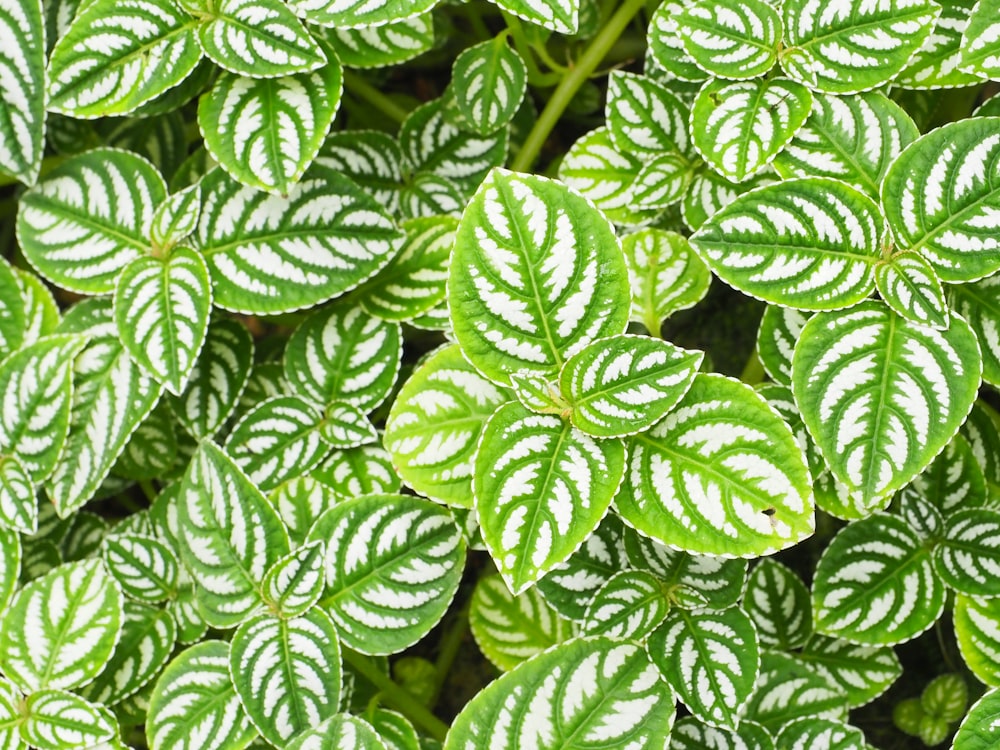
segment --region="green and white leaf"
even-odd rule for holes
[[[379,437],[378,433],[365,413],[353,406],[343,402],[333,402],[326,408],[320,428],[320,435],[326,443],[336,449],[347,449],[378,442]]]
[[[1000,207],[1000,177],[986,167],[1000,156],[1000,118],[972,118],[940,127],[924,135],[904,150],[887,171],[882,187],[882,202],[886,218],[898,245],[917,251],[933,266],[942,280],[948,282],[968,282],[990,275],[1000,268],[1000,239],[995,234],[996,214]]]
[[[785,47],[780,56],[781,66],[789,76],[819,91],[837,94],[852,94],[876,88],[890,81],[904,69],[931,34],[941,7],[930,0],[878,0],[869,4],[854,0],[837,6],[825,5],[819,0],[787,0],[782,5]]]
[[[536,654],[576,636],[579,632],[576,624],[564,618],[545,601],[538,587],[534,587],[517,596],[513,596],[500,576],[490,575],[477,581],[470,605],[469,622],[472,634],[481,652],[500,670],[509,671]]]
[[[178,395],[182,392],[204,342],[211,308],[211,283],[206,265],[200,254],[186,247],[177,247],[165,258],[146,256],[131,261],[119,275],[114,298],[114,314],[119,336],[131,356],[144,372]]]
[[[151,412],[135,430],[112,469],[112,476],[139,481],[163,477],[169,475],[178,459],[178,445],[174,419],[165,400],[161,399]]]
[[[969,710],[958,729],[953,740],[952,747],[956,750],[988,750],[995,745],[1000,738],[1000,690],[993,689],[986,692]]]
[[[909,486],[934,503],[941,513],[947,515],[958,509],[985,505],[988,497],[986,481],[983,468],[976,460],[969,442],[963,435],[959,434],[955,436],[945,449],[924,472],[922,472]]]
[[[850,706],[854,708],[867,704],[886,691],[903,674],[899,659],[892,647],[859,645],[815,633],[798,655],[798,659],[833,684],[838,685],[847,696]]]
[[[782,726],[775,738],[775,746],[795,750],[804,750],[821,747],[830,750],[867,750],[868,746],[865,741],[865,736],[861,730],[842,721],[813,717],[804,717],[792,721]]]
[[[691,245],[722,280],[748,294],[771,303],[807,310],[838,309],[854,304],[869,296],[875,286],[873,269],[881,250],[883,222],[877,206],[871,199],[844,183],[827,178],[816,177],[787,180],[760,188],[740,196],[706,222],[691,238]]]
[[[249,721],[236,693],[229,672],[229,644],[218,640],[205,640],[182,652],[171,661],[157,681],[150,698],[145,733],[153,750],[241,750],[251,743],[257,732]]]
[[[641,166],[630,189],[630,193],[636,207],[641,211],[655,211],[664,209],[680,201],[686,191],[692,175],[692,163],[681,154],[666,152],[652,159]]]
[[[338,61],[333,59],[318,70],[273,78],[252,78],[230,73],[222,74],[207,94],[201,97],[198,110],[198,123],[209,152],[227,173],[243,185],[287,197],[292,193],[315,158],[338,110],[342,85],[342,72]]]
[[[203,207],[196,236],[198,248],[205,257],[213,280],[216,305],[228,310],[258,314],[276,314],[321,303],[358,285],[385,265],[398,248],[402,237],[389,216],[351,181],[327,167],[315,165],[285,197],[263,193],[237,183],[220,170],[209,173],[202,181]]]
[[[396,493],[402,488],[402,481],[394,466],[392,456],[380,445],[368,445],[350,449],[336,451],[311,473],[312,477],[322,483],[342,497],[354,497],[365,494],[386,493]]]
[[[181,83],[203,57],[196,31],[199,22],[186,12],[178,0],[94,0],[81,8],[69,28],[52,50],[48,68],[48,110],[78,118],[92,118],[126,114]]]
[[[115,582],[98,559],[63,564],[43,577],[30,582],[20,589],[0,621],[0,666],[7,677],[26,692],[47,688],[73,688],[87,683],[99,674],[112,655],[121,630],[122,596]]]
[[[894,516],[880,513],[847,525],[834,537],[817,565],[812,591],[814,622],[817,631],[857,643],[875,645],[891,645],[912,639],[931,626],[941,614],[944,604],[945,586],[935,572],[930,550],[906,522]]]
[[[642,431],[658,421],[676,405],[688,390],[704,357],[702,352],[686,350],[664,341],[646,336],[620,335],[597,340],[577,351],[563,366],[559,379],[561,393],[571,406],[570,418],[574,426],[586,433],[598,437],[622,437]]]
[[[37,529],[37,518],[38,512],[35,485],[30,474],[16,455],[0,456],[0,528],[6,529],[32,535]]]
[[[28,325],[28,301],[20,282],[18,272],[4,259],[0,259],[0,362],[23,345],[34,340],[25,341],[26,329]],[[4,146],[0,141],[0,150]]]
[[[59,542],[59,547],[62,558],[65,562],[81,560],[97,555],[101,544],[108,531],[108,523],[103,517],[91,512],[83,511],[75,514],[70,518]]]
[[[199,40],[206,56],[222,68],[238,75],[259,78],[271,78],[314,70],[326,63],[326,56],[293,12],[281,0],[220,0],[211,4],[212,12],[198,27]]]
[[[465,190],[452,179],[435,173],[422,171],[416,173],[401,186],[398,193],[399,212],[404,220],[409,220],[439,216],[456,217],[460,216],[465,203]]]
[[[694,147],[710,166],[721,175],[736,182],[741,182],[763,170],[795,135],[810,114],[813,96],[802,84],[782,78],[741,81],[710,80],[700,89],[691,111],[690,126]]]
[[[205,341],[183,393],[178,396],[168,395],[167,398],[179,422],[192,437],[200,439],[214,436],[231,416],[247,384],[254,357],[254,341],[245,325],[233,318],[219,318],[209,324]]]
[[[24,704],[25,717],[20,729],[22,739],[32,747],[41,750],[63,750],[68,747],[79,748],[88,748],[110,740],[116,735],[118,728],[112,713],[103,705],[92,703],[68,691],[49,689],[34,691],[27,697]]]
[[[303,614],[315,604],[322,592],[324,585],[325,545],[320,541],[302,545],[280,559],[267,571],[262,582],[262,588],[265,600],[271,604],[282,618],[296,617]]]
[[[8,750],[21,750],[26,747],[20,735],[20,729],[24,718],[22,713],[23,699],[19,690],[12,684],[4,679],[0,679],[0,746]]]
[[[1000,414],[981,400],[977,400],[960,432],[969,441],[974,460],[982,469],[986,480],[988,504],[995,505],[1000,499]]]
[[[475,461],[473,492],[484,541],[506,583],[515,594],[519,594],[572,554],[597,527],[619,487],[625,468],[625,449],[621,440],[599,441],[578,431],[557,417],[535,414],[516,402],[499,407],[484,428]]]
[[[490,173],[463,214],[452,256],[449,283],[449,302],[455,336],[469,362],[491,379],[507,385],[510,372],[526,369],[554,375],[568,356],[595,339],[624,332],[629,310],[619,302],[629,298],[627,271],[620,245],[609,222],[593,205],[561,184],[544,178],[497,169]]]
[[[771,182],[771,177],[767,176],[769,171],[764,169],[764,175],[739,183],[734,183],[707,166],[696,169],[681,204],[682,217],[686,226],[695,231],[717,212],[730,203],[739,195],[749,190]]]
[[[836,685],[815,672],[807,665],[793,655],[774,651],[762,653],[760,674],[753,693],[741,719],[757,722],[762,725],[774,736],[787,724],[799,718],[813,718],[846,721],[848,717],[848,703],[845,695]]]
[[[433,18],[429,12],[408,19],[375,26],[351,29],[341,28],[327,28],[327,39],[344,67],[351,68],[375,68],[399,65],[431,49],[435,40]]]
[[[791,384],[794,347],[799,338],[801,331],[811,314],[796,309],[774,305],[766,305],[757,334],[757,354],[766,372],[775,382],[785,385]]]
[[[445,508],[411,496],[385,494],[364,496],[342,502],[324,513],[310,531],[309,538],[327,541],[326,588],[319,604],[335,621],[343,645],[366,654],[386,654],[399,652],[422,638],[439,622],[454,597],[465,564],[465,543],[451,515]]]
[[[661,676],[674,690],[693,715],[711,725],[735,728],[740,722],[741,710],[752,693],[760,667],[760,655],[756,630],[750,617],[740,608],[735,606],[720,611],[673,609],[663,624],[649,636],[647,647],[650,657],[660,670]]]
[[[131,598],[154,603],[170,598],[176,591],[179,581],[179,564],[172,548],[154,537],[131,534],[117,534],[105,540],[102,555],[109,571],[114,577],[125,594]]]
[[[609,75],[607,101],[605,112],[608,131],[614,145],[619,152],[633,155],[644,160],[657,156],[665,152],[676,152],[683,155],[691,155],[691,146],[688,133],[689,109],[671,90],[648,77],[614,69]]]
[[[671,732],[669,750],[704,750],[709,747],[715,750],[774,750],[775,746],[771,734],[760,725],[743,719],[737,729],[733,730],[710,726],[691,716],[687,716],[678,721]]]
[[[196,592],[205,621],[213,627],[224,628],[236,626],[263,602],[262,581],[267,570],[290,549],[287,534],[278,514],[230,457],[213,443],[206,440],[200,444],[183,480],[178,501],[179,521],[184,531],[179,537],[183,561],[198,585]]]
[[[357,717],[347,714],[336,714],[317,727],[300,736],[293,742],[285,747],[289,750],[389,750],[381,737],[369,723]]]
[[[527,67],[518,52],[508,43],[507,34],[502,34],[493,39],[479,43],[462,51],[455,59],[452,66],[452,80],[450,87],[454,95],[455,104],[465,123],[473,131],[485,136],[508,124],[512,120],[523,100],[527,84]]]
[[[408,718],[399,712],[383,708],[378,708],[366,714],[368,721],[378,734],[385,746],[386,750],[421,750],[421,741],[419,735]]]
[[[931,90],[960,87],[979,84],[989,77],[989,73],[962,64],[966,48],[962,43],[974,3],[963,0],[934,0],[942,7],[933,31],[921,48],[917,50],[907,67],[894,80],[894,85],[904,88]]]
[[[297,547],[303,543],[310,529],[317,518],[343,498],[332,489],[311,476],[294,479],[284,483],[268,494],[268,500],[278,512],[288,531],[292,546]],[[293,552],[281,560],[290,562],[295,559],[297,552]],[[268,585],[265,578],[265,598],[272,598],[268,591]],[[272,570],[281,570],[279,561]]]
[[[639,225],[648,223],[659,213],[659,209],[642,209],[634,205],[633,189],[643,165],[641,161],[626,150],[619,150],[612,139],[610,130],[606,127],[599,127],[580,137],[569,150],[559,165],[558,177],[561,181],[592,203],[610,220],[620,225]]]
[[[337,401],[345,402],[365,412],[370,411],[382,403],[391,391],[400,367],[402,347],[400,325],[371,316],[360,307],[344,302],[338,302],[310,315],[293,333],[286,346],[283,362],[288,382],[296,392],[321,404]]]
[[[150,230],[155,209],[166,197],[166,184],[151,163],[133,153],[108,149],[93,149],[66,161],[20,198],[17,225],[18,242],[26,258],[43,277],[61,287],[86,294],[106,294],[113,291],[119,272],[130,262],[148,252]]]
[[[529,747],[544,750],[567,747],[605,746],[647,748],[664,746],[674,718],[674,696],[644,651],[638,646],[599,637],[570,640],[534,657],[496,680],[475,696],[454,720],[444,744],[444,750],[512,750]]]
[[[16,531],[3,527],[0,531],[0,606],[6,611],[22,574],[22,559],[23,555],[21,537]]]
[[[812,632],[812,611],[809,591],[801,580],[791,569],[773,559],[762,559],[754,567],[747,580],[743,603],[745,610],[755,624],[761,646],[768,648],[777,648],[784,651],[800,648],[805,644]]]
[[[812,113],[802,127],[774,160],[774,167],[784,178],[795,177],[820,176],[842,180],[877,200],[882,179],[892,161],[919,136],[919,130],[905,110],[882,93],[872,92],[842,96],[814,92]]]
[[[998,22],[997,13],[1000,7],[996,0],[980,0],[973,7],[959,47],[960,51],[961,68],[974,73],[995,77],[1000,73],[1000,31],[997,27]]]
[[[61,318],[61,312],[49,287],[33,272],[15,267],[14,269],[23,303],[25,321],[21,346],[36,342],[39,338],[54,333],[58,326]],[[6,299],[15,299],[16,295],[12,293]]]
[[[994,275],[975,282],[951,286],[948,291],[951,304],[957,313],[963,317],[971,326],[979,341],[983,357],[983,380],[996,386],[1000,386],[1000,276]]]
[[[957,641],[964,661],[979,680],[992,687],[1000,686],[1000,597],[980,598],[960,594],[955,598],[954,613],[954,625]]]
[[[399,211],[399,187],[404,178],[403,153],[396,139],[385,133],[372,130],[347,130],[331,133],[324,143],[317,158],[317,163],[342,173],[360,186],[378,203],[393,215]]]
[[[940,332],[902,319],[882,304],[872,300],[845,311],[817,314],[803,327],[793,360],[793,391],[805,423],[836,477],[867,504],[908,484],[948,444],[969,413],[979,388],[980,356],[974,333],[962,319],[952,313],[949,329]]]
[[[775,64],[782,34],[782,22],[776,9],[763,0],[748,0],[736,5],[721,5],[710,0],[703,0],[686,8],[677,19],[678,29],[684,48],[698,66],[711,75],[728,79],[749,79],[766,74]]]
[[[971,596],[992,597],[1000,596],[1000,511],[986,508],[958,509],[946,519],[942,539],[934,549],[934,559],[935,571],[944,583],[958,592]]]
[[[578,29],[581,0],[490,0],[504,10],[543,28],[563,34],[575,34]]]
[[[150,229],[150,237],[154,252],[166,253],[196,230],[201,208],[201,196],[200,183],[196,183],[180,191],[172,193],[156,208]]]
[[[667,616],[670,605],[665,589],[655,576],[645,571],[624,570],[616,574],[599,588],[587,606],[582,631],[589,635],[601,635],[623,640],[643,641]]]
[[[689,4],[680,0],[665,0],[654,12],[650,20],[647,36],[649,55],[664,72],[668,78],[674,78],[683,82],[700,82],[709,77],[694,61],[684,47],[679,29],[678,18]]]
[[[267,613],[259,614],[244,622],[234,634],[229,653],[229,669],[236,692],[247,714],[264,739],[278,747],[285,747],[293,738],[322,723],[324,719],[337,711],[341,690],[341,657],[337,631],[329,617],[321,611],[313,610],[302,616],[284,620]]]
[[[874,267],[876,287],[882,299],[899,315],[918,324],[940,329],[946,328],[949,323],[949,310],[940,280],[931,265],[916,252],[904,252],[893,256]]]
[[[4,60],[0,64],[0,76],[6,81],[0,93],[0,150],[0,170],[12,175],[25,184],[32,185],[38,177],[44,151],[45,113],[47,104],[45,87],[46,35],[42,3],[38,0],[4,0],[0,6],[0,31],[6,40]]]
[[[748,386],[722,376],[698,374],[688,393],[667,417],[650,430],[629,439],[629,465],[624,486],[615,503],[625,523],[664,544],[698,554],[755,557],[793,545],[812,533],[814,520],[809,473],[800,447],[791,431],[770,406]]]
[[[292,0],[286,4],[299,16],[314,24],[339,28],[355,28],[380,26],[414,17],[425,13],[434,7],[440,0],[389,0],[373,4],[364,0]]]

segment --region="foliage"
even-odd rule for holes
[[[1000,286],[1000,102],[997,0],[744,0],[0,0],[0,611],[0,747],[53,749],[428,748],[904,748],[913,740],[972,750],[1000,745]]]

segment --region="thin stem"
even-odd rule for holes
[[[515,171],[526,172],[532,168],[549,136],[578,90],[598,66],[632,19],[645,5],[645,0],[625,0],[595,37],[574,66],[560,82],[552,94],[521,149],[512,162],[511,169]]]
[[[152,503],[156,498],[158,494],[151,480],[142,480],[138,482],[140,488],[149,502]]]
[[[555,85],[561,78],[561,73],[545,73],[537,65],[535,57],[539,49],[529,41],[519,18],[507,12],[503,12],[503,17],[515,46],[526,65],[529,84],[536,87],[545,87]]]
[[[448,726],[434,715],[410,693],[382,673],[369,658],[345,648],[342,655],[345,662],[363,677],[380,690],[386,702],[407,716],[413,724],[423,729],[433,738],[443,742],[448,732]]]
[[[435,674],[431,704],[436,704],[445,681],[450,672],[461,646],[464,637],[467,631],[470,604],[466,603],[455,615],[453,620],[442,637],[438,657],[435,663]]]
[[[408,111],[396,103],[361,76],[349,70],[344,70],[344,81],[345,89],[355,96],[376,109],[397,123],[402,123],[408,116]]]

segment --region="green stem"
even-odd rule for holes
[[[435,705],[437,701],[446,679],[449,674],[460,649],[463,639],[468,629],[468,622],[470,606],[468,602],[457,613],[442,637],[438,657],[435,663],[435,678],[433,687],[431,704]]]
[[[402,123],[408,116],[408,111],[397,104],[361,76],[349,70],[344,70],[344,81],[345,89],[358,98],[374,107],[380,112],[398,123]]]
[[[443,742],[448,732],[448,726],[434,715],[419,701],[411,694],[382,673],[369,658],[345,648],[342,655],[345,662],[359,674],[380,690],[386,702],[407,716],[413,724],[423,729],[433,738]]]
[[[538,67],[535,57],[539,49],[529,41],[519,18],[504,11],[502,14],[515,46],[526,66],[527,70],[528,82],[535,87],[546,87],[554,85],[562,79],[561,73],[545,73]]]
[[[625,0],[594,38],[576,64],[560,82],[552,94],[521,149],[512,162],[511,169],[515,171],[526,172],[531,170],[549,136],[578,90],[596,69],[635,15],[645,6],[646,0]]]
[[[149,502],[152,503],[158,495],[158,493],[151,480],[141,480],[138,484]]]
[[[741,376],[741,380],[748,385],[756,385],[762,382],[766,378],[766,373],[760,360],[755,351],[748,360]]]

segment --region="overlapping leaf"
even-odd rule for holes
[[[659,213],[659,209],[643,209],[635,205],[633,199],[633,190],[643,164],[627,150],[621,150],[614,144],[609,128],[601,127],[595,129],[578,139],[568,151],[559,166],[559,179],[572,189],[593,203],[610,220],[620,225],[639,225],[647,223]]]
[[[969,710],[958,729],[953,740],[953,747],[957,750],[990,750],[1000,739],[1000,689],[993,689],[986,692]]]
[[[150,602],[161,602],[173,595],[178,584],[179,566],[175,553],[170,546],[153,537],[130,534],[117,534],[104,542],[103,556],[108,568],[125,594],[135,599]]]
[[[703,723],[693,717],[685,717],[676,723],[671,733],[669,750],[703,750],[708,747],[717,750],[774,750],[774,742],[770,734],[761,725],[743,719],[736,730],[714,727]]]
[[[532,23],[553,31],[565,34],[573,34],[577,32],[581,2],[577,0],[490,0],[501,8]]]
[[[201,197],[200,184],[196,183],[191,186],[170,195],[156,208],[150,228],[150,236],[154,253],[168,251],[185,239],[196,229],[200,210]]]
[[[318,163],[342,173],[362,187],[381,205],[393,215],[399,210],[398,188],[403,179],[403,153],[396,139],[385,133],[372,130],[346,130],[332,133],[324,143],[317,158]]]
[[[845,693],[852,708],[867,704],[887,690],[903,674],[899,658],[891,647],[861,645],[830,637],[814,634],[799,654],[798,658]]]
[[[354,28],[378,26],[423,14],[435,6],[439,0],[388,0],[374,4],[364,0],[292,0],[286,4],[297,14],[312,23],[340,28]]]
[[[666,87],[647,77],[615,69],[609,76],[606,112],[608,131],[615,146],[621,151],[645,158],[653,157],[669,150],[686,155],[690,149],[688,129],[689,110],[678,97]]]
[[[1000,73],[1000,39],[997,27],[997,12],[1000,7],[995,0],[979,0],[972,9],[967,26],[963,32],[960,47],[961,68],[993,77]]]
[[[718,211],[733,201],[736,196],[756,187],[769,183],[771,179],[763,176],[740,183],[735,183],[727,179],[709,167],[701,167],[693,173],[690,184],[683,198],[681,207],[684,223],[692,230],[697,230]]]
[[[37,529],[37,501],[35,485],[30,474],[15,454],[10,456],[0,456],[0,528],[31,534]]]
[[[960,434],[955,436],[945,449],[924,472],[919,475],[910,486],[931,502],[944,514],[948,514],[957,509],[985,505],[987,498],[987,488],[983,468],[976,460],[968,440]]]
[[[918,253],[907,252],[896,255],[876,265],[874,270],[876,286],[882,299],[899,315],[917,323],[935,328],[946,328],[949,323],[949,310],[941,283],[932,267]]]
[[[25,329],[29,323],[27,312],[27,299],[22,291],[18,276],[13,267],[5,260],[0,260],[0,362],[19,348],[25,340]]]
[[[812,626],[812,613],[809,593],[802,581],[792,570],[772,559],[764,559],[757,563],[748,578],[744,598],[744,607],[756,626],[761,644],[767,647],[775,647],[786,651],[803,646],[811,634]]]
[[[508,44],[507,36],[502,34],[494,39],[483,42],[467,49],[457,56],[453,63],[451,88],[455,98],[455,103],[464,121],[476,133],[487,135],[494,132],[512,120],[524,97],[527,83],[527,67],[517,51]]]
[[[955,285],[948,290],[952,306],[970,324],[978,339],[983,357],[983,379],[994,385],[1000,385],[1000,276],[994,275],[973,283]]]
[[[7,82],[0,91],[0,170],[16,176],[21,182],[31,185],[37,179],[44,151],[46,38],[41,0],[4,0],[0,5],[0,32],[7,41],[4,58],[0,63],[0,75]]]
[[[777,734],[775,740],[776,746],[797,750],[806,748],[821,747],[833,750],[866,750],[865,736],[861,730],[842,721],[813,717],[804,717],[792,721],[784,725]]]
[[[309,530],[318,517],[343,498],[332,489],[311,476],[295,478],[283,484],[268,494],[268,499],[278,512],[287,528],[292,546],[302,545]],[[270,590],[265,586],[265,595]],[[275,566],[282,565],[280,560]],[[289,556],[281,559],[287,561]],[[291,556],[296,556],[294,551]]]
[[[323,542],[315,541],[298,547],[287,555],[279,559],[266,573],[262,582],[262,590],[265,601],[269,602],[283,618],[297,617],[310,609],[320,596],[324,586],[324,567],[326,550]]]
[[[70,692],[62,690],[45,689],[33,692],[26,698],[24,707],[26,715],[21,730],[21,738],[32,747],[41,750],[62,750],[68,747],[79,747],[90,748],[112,739],[117,732],[117,724],[111,712],[104,706],[90,702]]]
[[[943,540],[935,547],[934,556],[935,570],[944,582],[956,591],[973,596],[996,597],[1000,594],[1000,511],[984,508],[969,508],[956,511],[946,519]]]
[[[1000,651],[1000,597],[980,598],[960,595],[955,598],[954,617],[954,626],[958,644],[964,661],[975,675],[986,684],[995,687],[1000,685],[1000,661],[995,657]]]
[[[642,641],[664,620],[671,605],[660,582],[654,575],[644,571],[626,571],[615,574],[597,590],[587,607],[582,629],[587,635],[602,635],[617,639],[637,641]]]
[[[429,50],[434,44],[434,24],[430,12],[407,19],[376,26],[352,29],[336,28],[330,29],[327,38],[344,66],[350,68],[368,68],[383,67],[400,64]]]
[[[402,485],[401,479],[394,466],[392,456],[380,445],[367,445],[351,449],[336,451],[311,473],[311,476],[342,497],[353,497],[365,494],[398,492]]]
[[[287,750],[389,750],[382,738],[369,723],[360,718],[347,714],[336,714],[317,727],[302,735],[287,746]]]
[[[763,0],[752,0],[732,6],[703,1],[687,7],[677,20],[679,34],[685,49],[699,67],[715,76],[731,79],[749,79],[767,73],[775,63],[782,32],[781,19],[776,10]]]
[[[650,21],[648,33],[648,45],[650,57],[666,72],[668,78],[674,78],[686,82],[702,82],[709,76],[694,61],[684,48],[677,21],[678,16],[685,10],[687,3],[677,0],[666,0],[657,7]]]
[[[763,725],[774,736],[785,725],[796,719],[805,717],[846,721],[848,714],[848,703],[845,695],[837,686],[812,670],[793,655],[773,651],[762,654],[760,675],[743,717]]]
[[[378,433],[364,412],[344,402],[334,402],[327,406],[319,430],[321,436],[326,443],[336,449],[345,449],[378,442]]]

